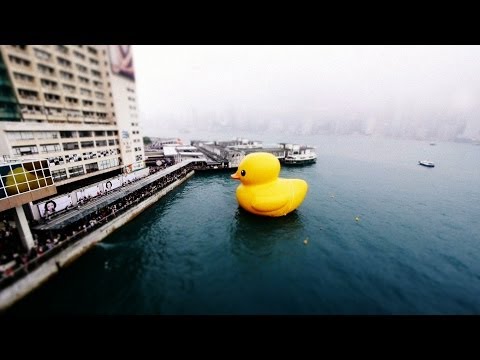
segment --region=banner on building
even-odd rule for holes
[[[44,217],[52,215],[70,207],[73,206],[71,197],[69,194],[63,196],[52,199],[38,204],[38,208],[41,217]]]

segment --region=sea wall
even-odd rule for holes
[[[195,171],[191,171],[183,178],[177,180],[160,191],[137,205],[133,208],[128,210],[99,228],[90,233],[80,240],[74,243],[41,265],[36,269],[0,292],[0,311],[3,311],[28,294],[71,263],[91,248],[97,243],[101,241],[128,222],[133,219],[168,193],[180,185],[193,175]]]

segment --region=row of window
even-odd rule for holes
[[[18,89],[20,97],[27,100],[31,100],[40,101],[39,95],[37,91],[28,90],[24,89]],[[58,94],[44,93],[44,97],[46,102],[58,103],[59,105],[61,102],[61,98]],[[106,108],[106,102],[94,102],[90,100],[81,100],[81,104],[86,107],[90,107],[95,105],[100,108]],[[70,105],[79,105],[79,99],[74,97],[68,96],[64,96],[65,102]]]
[[[86,173],[90,173],[110,168],[119,165],[120,163],[119,159],[106,159],[108,160],[103,160],[97,163],[86,164],[85,167],[81,166],[74,166],[67,169],[63,169],[52,171],[52,175],[55,181],[60,181],[65,179],[75,177],[80,176]],[[68,171],[69,176],[67,176],[67,171],[65,170],[69,170]]]
[[[82,154],[67,154],[69,155],[51,157],[47,158],[49,164],[52,166],[64,165],[66,163],[76,162],[86,160],[97,159],[118,155],[120,154],[120,149],[108,149],[104,150],[95,152],[85,152]]]
[[[30,60],[13,55],[9,55],[9,59],[11,63],[18,65],[22,67],[31,68],[31,62]],[[42,64],[37,64],[38,71],[45,75],[54,76],[56,72],[54,68],[50,66]],[[67,68],[72,68],[72,65],[70,61],[63,58],[57,57],[58,64]],[[74,76],[72,73],[66,71],[60,70],[60,76],[69,80],[73,80]],[[39,50],[36,54],[37,58],[46,61],[50,61],[50,57],[46,58],[45,57],[47,53],[43,51]],[[90,74],[95,77],[102,79],[102,74],[99,70],[90,69]],[[75,64],[78,71],[84,73],[88,73],[88,68],[80,64]],[[78,76],[79,79],[83,77]]]
[[[78,142],[71,142],[63,144],[63,151],[67,151],[76,150],[80,148],[91,148],[96,146],[98,147],[111,146],[118,145],[118,139],[109,139],[107,144],[107,140],[93,141],[82,141],[79,146]],[[35,145],[29,145],[27,146],[16,146],[12,147],[14,155],[24,156],[26,155],[39,154],[38,147]],[[62,148],[60,144],[47,144],[43,145],[40,145],[40,153],[62,152]]]

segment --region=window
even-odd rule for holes
[[[16,155],[24,156],[25,155],[38,154],[38,150],[36,146],[30,145],[32,146],[13,147],[12,146],[13,152]]]
[[[74,56],[82,60],[85,60],[85,55],[84,55],[81,53],[77,51],[73,51]]]
[[[77,132],[75,131],[60,131],[60,137],[63,138],[72,138],[77,137]]]
[[[101,170],[109,168],[114,166],[118,166],[119,165],[119,161],[116,157],[115,159],[110,159],[102,160],[98,162],[99,168]]]
[[[78,99],[70,97],[65,97],[66,102],[70,105],[77,105],[78,103]]]
[[[107,141],[105,140],[99,140],[95,142],[97,147],[107,146]]]
[[[60,169],[62,170],[58,170],[52,171],[52,175],[55,181],[58,181],[63,180],[67,178],[66,170],[64,169]]]
[[[105,136],[105,131],[96,131],[94,132],[95,136]]]
[[[35,48],[34,51],[35,56],[39,59],[42,60],[46,61],[50,61],[51,59],[51,54],[45,51]]]
[[[58,88],[58,84],[57,82],[45,79],[41,79],[41,83],[42,87],[53,90],[57,90]]]
[[[90,131],[79,131],[79,137],[92,137],[92,132]]]
[[[55,70],[54,72],[54,68],[41,64],[37,64],[38,71],[44,75],[53,76],[54,76]]]
[[[76,87],[71,85],[66,84],[62,84],[63,89],[70,93],[75,93],[76,89]]]
[[[84,148],[89,148],[94,147],[94,142],[92,141],[85,141],[81,142],[81,147]]]
[[[32,100],[38,100],[38,92],[29,90],[19,89],[18,91],[21,98]]]
[[[7,132],[7,138],[10,140],[32,140],[34,139],[33,132]]]
[[[13,73],[15,80],[27,83],[33,83],[34,81],[34,77],[29,75],[19,73],[15,72]]]
[[[96,55],[98,54],[98,53],[97,49],[93,48],[94,47],[89,46],[87,49],[89,53]]]
[[[60,96],[54,94],[50,94],[46,93],[44,95],[46,101],[55,103],[59,103],[60,101]]]
[[[68,170],[70,177],[74,177],[79,176],[84,174],[84,171],[83,166],[76,166],[68,168]]]
[[[30,61],[16,56],[10,55],[9,54],[9,58],[10,62],[11,62],[24,67],[30,67],[31,62]]]
[[[69,50],[68,49],[65,45],[57,45],[55,49],[61,53],[66,54],[68,54]]]
[[[91,96],[91,90],[86,89],[82,88],[80,88],[80,93],[83,95]]]
[[[55,131],[38,131],[40,132],[36,132],[36,138],[39,139],[57,139],[58,137],[58,133]]]
[[[71,66],[71,61],[68,60],[60,57],[57,57],[57,61],[59,65],[70,68]]]
[[[78,78],[80,82],[85,84],[89,84],[90,80],[87,78],[80,76],[78,76]]]
[[[60,71],[60,76],[64,79],[68,80],[73,81],[74,78],[72,73],[71,73],[64,71]]]
[[[83,73],[87,73],[87,67],[84,66],[80,64],[76,64],[76,66],[77,70]]]
[[[62,156],[56,156],[54,157],[50,157],[47,159],[49,163],[50,167],[51,166],[63,165],[65,162]]]
[[[41,145],[40,148],[42,153],[48,153],[61,151],[61,148],[59,144],[49,144],[45,145]]]
[[[87,174],[90,173],[95,172],[99,170],[98,164],[96,163],[90,163],[92,164],[87,164],[85,165],[85,169]]]
[[[79,145],[78,142],[72,142],[68,143],[64,143],[63,146],[64,151],[74,150],[79,149]]]

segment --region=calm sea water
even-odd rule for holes
[[[134,220],[113,234],[53,279],[12,308],[12,314],[480,314],[480,147],[469,144],[439,143],[434,147],[425,142],[359,137],[319,137],[270,140],[275,141],[287,140],[317,145],[318,164],[296,168],[282,167],[281,177],[305,179],[309,184],[309,191],[304,202],[296,212],[281,218],[259,218],[239,209],[235,197],[236,182],[226,173],[196,175]],[[437,166],[432,169],[417,166],[417,160],[433,160]]]

